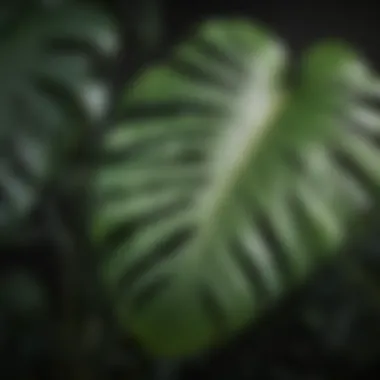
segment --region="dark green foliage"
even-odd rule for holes
[[[280,3],[276,12],[264,4],[190,4],[151,0],[122,2],[98,0],[76,1],[12,0],[0,8],[0,377],[6,379],[147,379],[162,380],[213,379],[366,379],[379,359],[380,284],[377,211],[380,176],[378,80],[372,69],[380,64],[358,34],[345,42],[313,44],[308,24],[291,23]],[[270,137],[255,140],[249,133],[235,143],[247,119],[248,132],[262,128]],[[334,27],[312,37],[337,37]],[[200,206],[194,201],[199,193],[209,196]],[[252,15],[267,24],[261,28]],[[155,354],[178,357],[163,360]],[[255,102],[248,102],[249,94],[255,94]],[[220,131],[231,133],[224,140]],[[255,117],[266,111],[262,121]],[[247,155],[240,154],[245,143]],[[240,173],[230,181],[229,174]]]
[[[0,164],[0,199],[1,203],[0,220],[2,235],[9,233],[9,227],[15,227],[31,213],[47,185],[57,178],[57,174],[63,170],[67,161],[67,155],[76,146],[78,138],[87,127],[88,120],[96,120],[102,113],[107,92],[107,85],[95,76],[95,58],[114,55],[117,47],[115,39],[116,33],[113,23],[101,12],[90,6],[67,1],[55,3],[33,1],[23,4],[16,2],[2,20],[0,79],[1,83],[0,100],[0,145],[1,149]]]

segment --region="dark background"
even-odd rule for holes
[[[380,377],[380,314],[355,284],[338,274],[337,263],[324,270],[303,289],[290,297],[270,315],[219,349],[185,362],[160,360],[145,356],[131,339],[118,339],[114,326],[106,326],[101,352],[93,354],[100,379],[137,379],[188,380],[193,379],[244,380],[253,379],[284,380],[371,379]],[[215,16],[243,16],[265,23],[288,43],[295,57],[317,39],[336,37],[345,39],[366,55],[380,72],[379,33],[377,3],[367,0],[359,2],[270,0],[266,1],[162,1],[160,9],[162,18],[160,45],[146,53],[142,48],[136,17],[142,14],[142,0],[99,0],[118,20],[124,31],[123,50],[113,74],[114,85],[119,89],[143,65],[153,59],[165,55],[172,45],[183,38],[200,20]],[[2,280],[19,267],[31,269],[46,290],[48,295],[36,294],[33,305],[9,306],[8,297],[0,310],[0,378],[47,379],[65,377],[57,371],[56,358],[57,354],[55,332],[61,310],[62,286],[62,266],[56,255],[58,238],[43,233],[15,247],[1,247],[0,259]],[[368,226],[368,235],[354,248],[364,257],[377,257],[380,251],[377,219]],[[49,221],[51,210],[49,202],[44,202],[32,217],[43,232]],[[47,312],[40,306],[39,297],[46,297],[50,300]],[[67,213],[58,202],[58,212]],[[30,318],[30,313],[36,313],[36,319]],[[34,290],[27,282],[25,287]],[[150,29],[149,19],[145,26]],[[0,290],[7,288],[0,284]]]

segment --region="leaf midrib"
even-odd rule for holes
[[[239,113],[248,114],[238,131],[227,131],[235,135],[240,135],[239,140],[244,143],[242,148],[234,158],[228,162],[227,170],[224,161],[219,162],[217,154],[222,155],[229,150],[226,135],[220,142],[220,147],[214,159],[217,166],[216,169],[221,170],[212,179],[196,207],[199,212],[195,212],[199,217],[197,225],[197,233],[193,241],[187,255],[191,262],[186,261],[185,267],[188,274],[191,267],[196,270],[202,267],[202,258],[208,255],[202,255],[208,251],[213,251],[209,245],[213,240],[214,236],[218,235],[218,228],[228,207],[231,196],[239,185],[244,174],[255,159],[256,155],[260,153],[266,143],[276,131],[277,121],[285,102],[285,97],[281,90],[265,82],[258,86],[247,85],[248,91],[254,90],[254,96],[262,96],[263,91],[266,91],[267,101],[266,109],[256,106],[247,110],[248,104]],[[243,91],[240,99],[246,99],[247,91]],[[230,123],[236,120],[236,113],[231,119]],[[261,111],[261,118],[256,117]]]

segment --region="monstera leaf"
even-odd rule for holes
[[[105,133],[103,143],[104,161],[94,174],[93,238],[102,249],[102,270],[122,324],[137,337],[145,348],[155,354],[176,355],[192,354],[229,336],[266,310],[335,252],[347,233],[349,225],[373,200],[368,185],[378,185],[380,178],[380,154],[372,141],[373,134],[378,133],[379,119],[366,101],[375,91],[370,70],[344,43],[330,42],[318,44],[302,58],[297,84],[289,85],[286,75],[286,49],[275,37],[261,28],[242,21],[217,20],[206,23],[192,39],[175,49],[170,59],[144,71],[126,91],[120,107],[119,121]]]
[[[115,53],[116,36],[113,23],[99,10],[67,1],[49,2],[38,1],[24,2],[25,12],[20,1],[16,1],[13,7],[9,6],[9,12],[2,14],[0,21],[1,36],[0,43],[0,204],[0,228],[9,227],[29,213],[39,196],[42,189],[57,169],[65,150],[83,130],[88,119],[95,122],[99,117],[106,89],[101,77],[95,73],[95,60],[106,58]]]

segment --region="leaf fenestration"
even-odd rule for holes
[[[102,116],[107,89],[104,78],[96,72],[96,62],[100,59],[108,59],[116,53],[117,45],[117,34],[113,22],[99,9],[92,7],[65,1],[52,3],[30,2],[27,13],[23,13],[21,8],[16,8],[8,15],[1,19],[0,29],[4,32],[0,41],[0,223],[2,229],[14,226],[30,212],[41,195],[41,190],[53,179],[56,169],[60,168],[68,149],[73,146],[89,122],[97,122]]]
[[[279,297],[301,281],[324,260],[333,255],[346,233],[351,220],[369,205],[371,198],[364,184],[339,162],[339,157],[344,154],[367,170],[378,185],[380,180],[372,168],[380,153],[364,141],[370,130],[357,119],[352,129],[350,113],[361,95],[369,91],[370,77],[363,62],[346,46],[338,44],[319,44],[301,62],[300,84],[294,88],[285,88],[286,50],[281,42],[263,29],[242,21],[213,21],[205,24],[194,37],[173,52],[173,59],[144,71],[126,91],[120,107],[120,121],[104,135],[105,162],[94,173],[94,239],[107,248],[104,258],[104,278],[112,294],[117,290],[116,305],[122,323],[137,336],[146,349],[161,355],[181,355],[193,353],[228,336],[264,311]],[[142,215],[145,220],[130,237],[126,232],[124,243],[119,238],[117,245],[107,244],[107,238],[117,226],[126,222],[137,223]],[[119,292],[123,274],[129,273],[154,257],[161,258],[141,272]],[[161,248],[164,255],[156,256],[160,240],[169,240],[188,227],[193,231],[174,246]],[[191,165],[180,160],[181,152],[191,147],[198,158]],[[100,195],[118,188],[118,197],[106,199]],[[144,308],[134,308],[134,300],[143,294]],[[151,198],[136,206],[144,191],[149,189]],[[178,200],[179,195],[188,199],[179,208],[170,206]],[[166,211],[163,218],[152,217],[161,205]],[[354,147],[353,139],[358,135],[362,136],[362,143]],[[168,154],[168,141],[178,148]],[[162,284],[155,292],[152,284]],[[107,161],[107,156],[113,156],[115,160]]]

